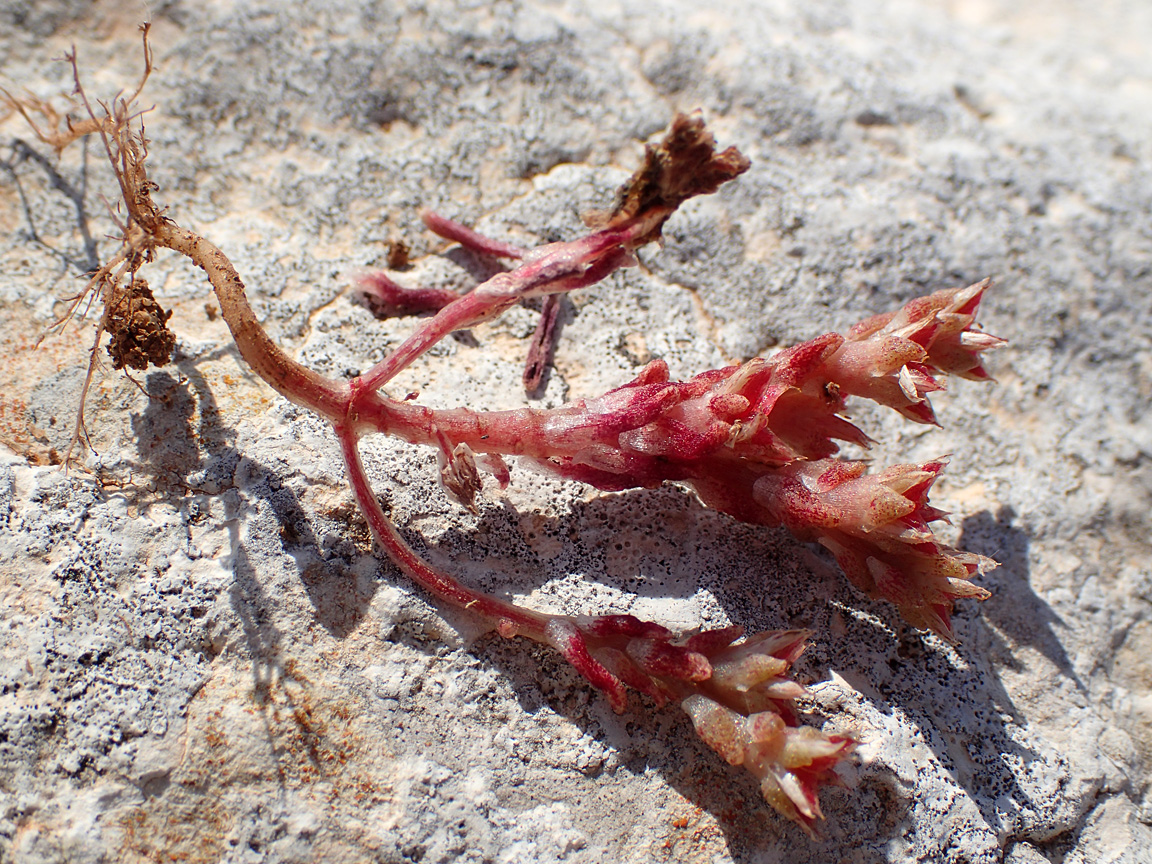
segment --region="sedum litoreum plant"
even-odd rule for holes
[[[803,725],[797,703],[806,691],[788,675],[809,634],[797,630],[746,635],[740,626],[682,634],[628,615],[553,615],[531,610],[473,589],[428,563],[407,544],[380,506],[361,461],[360,441],[381,432],[438,450],[444,487],[465,506],[473,506],[484,470],[509,483],[508,455],[530,460],[557,475],[611,491],[679,482],[691,486],[704,504],[745,522],[786,526],[797,538],[827,547],[858,589],[894,603],[910,623],[953,639],[950,616],[955,600],[988,596],[969,579],[992,562],[941,543],[930,526],[945,515],[928,503],[928,492],[946,464],[943,459],[869,472],[864,462],[839,457],[839,441],[867,447],[869,438],[844,417],[846,397],[859,396],[891,407],[915,423],[936,422],[928,395],[943,388],[944,375],[987,379],[980,355],[1003,341],[979,330],[975,314],[989,282],[935,293],[839,334],[829,333],[774,354],[673,382],[663,360],[653,360],[632,380],[602,395],[555,408],[478,412],[467,408],[435,409],[386,393],[392,378],[449,334],[495,317],[526,298],[545,298],[541,321],[529,351],[524,384],[530,392],[538,386],[554,332],[557,298],[635,264],[637,248],[660,240],[662,226],[685,200],[713,192],[748,169],[750,163],[734,148],[718,151],[700,116],[676,116],[660,145],[648,146],[643,165],[621,189],[613,208],[588,216],[585,236],[528,250],[493,241],[434,213],[423,216],[432,232],[513,264],[465,294],[401,287],[383,273],[367,275],[360,284],[379,314],[431,312],[383,362],[348,382],[328,379],[289,357],[260,326],[248,302],[242,278],[222,250],[200,235],[179,226],[155,202],[145,163],[147,143],[125,98],[93,111],[76,81],[87,119],[69,120],[35,99],[4,96],[56,150],[85,134],[99,134],[121,186],[124,209],[121,250],[99,269],[87,287],[101,299],[115,365],[140,368],[165,362],[172,346],[166,316],[137,272],[161,249],[175,250],[204,269],[244,361],[276,391],[329,421],[343,454],[352,493],[381,548],[412,580],[435,597],[489,623],[501,636],[529,638],[557,649],[620,712],[633,688],[660,706],[674,702],[687,713],[700,736],[721,758],[754,774],[768,803],[810,832],[821,813],[817,796],[856,741]]]

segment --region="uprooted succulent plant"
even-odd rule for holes
[[[222,251],[202,237],[177,225],[153,202],[142,131],[133,132],[130,102],[121,99],[100,115],[85,102],[89,119],[40,136],[58,149],[82,134],[99,133],[120,183],[127,213],[122,248],[89,283],[108,307],[140,280],[135,274],[162,247],[185,255],[205,271],[243,358],[274,390],[329,420],[343,451],[351,489],[378,542],[398,566],[429,593],[489,622],[503,637],[523,636],[554,647],[622,712],[629,686],[660,704],[676,702],[687,712],[702,739],[730,764],[744,766],[758,779],[767,802],[809,831],[821,815],[816,793],[856,744],[851,738],[802,726],[794,702],[805,690],[787,676],[808,634],[798,631],[760,633],[744,638],[740,626],[682,635],[626,615],[568,616],[539,613],[471,589],[426,562],[405,542],[381,508],[361,462],[358,442],[367,434],[384,433],[439,449],[444,486],[467,506],[480,490],[480,468],[508,483],[504,456],[523,456],[559,475],[609,491],[687,482],[705,504],[746,522],[784,525],[798,537],[825,545],[858,588],[894,602],[909,622],[952,638],[949,614],[956,599],[988,594],[968,580],[990,560],[943,545],[928,525],[943,516],[926,498],[945,460],[867,473],[865,463],[839,458],[837,440],[867,446],[869,438],[842,415],[848,394],[873,399],[920,423],[936,422],[927,394],[942,388],[941,374],[986,379],[979,355],[1002,341],[975,328],[975,313],[988,282],[940,292],[859,324],[845,335],[827,334],[766,357],[674,382],[660,359],[647,364],[635,379],[601,396],[556,408],[479,412],[464,408],[437,410],[384,394],[383,385],[449,333],[492,318],[526,297],[551,297],[588,286],[635,262],[635,249],[660,238],[661,227],[684,200],[714,191],[749,168],[749,162],[733,147],[719,153],[699,116],[676,116],[662,144],[648,147],[643,166],[621,190],[614,208],[590,217],[586,236],[529,250],[490,241],[443,217],[425,214],[430,229],[478,251],[518,262],[462,296],[401,288],[383,274],[367,277],[362,285],[389,311],[436,310],[382,362],[349,382],[327,379],[287,356],[258,323],[247,301],[242,279]],[[525,378],[530,390],[547,349],[556,307],[546,307]],[[105,315],[115,345],[132,343],[133,317]],[[15,101],[25,116],[38,111],[51,125],[60,119],[33,100]]]

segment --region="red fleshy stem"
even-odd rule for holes
[[[617,489],[683,479],[694,485],[705,503],[751,522],[781,522],[830,548],[857,585],[893,599],[913,623],[950,634],[948,616],[953,598],[985,594],[967,581],[984,561],[939,544],[927,525],[944,514],[927,504],[927,493],[944,462],[903,465],[868,476],[861,464],[831,459],[837,440],[868,442],[841,414],[844,392],[865,395],[921,421],[933,418],[925,395],[939,388],[934,372],[986,378],[979,354],[1003,342],[974,328],[976,310],[987,282],[914,301],[892,315],[878,316],[844,336],[829,334],[768,359],[704,373],[687,382],[671,382],[663,362],[650,363],[635,380],[602,396],[549,412],[526,410],[480,414],[463,409],[437,411],[388,399],[377,389],[450,332],[493,317],[523,298],[559,294],[592,284],[635,261],[633,249],[658,238],[661,225],[685,199],[709,192],[748,168],[747,160],[732,148],[718,154],[700,119],[680,116],[660,148],[648,148],[645,167],[625,186],[615,210],[594,220],[600,229],[576,241],[552,244],[530,252],[492,242],[440,216],[425,215],[430,228],[479,252],[521,259],[520,265],[445,305],[384,361],[348,385],[324,378],[289,358],[258,325],[235,269],[218,248],[174,224],[151,201],[142,145],[121,125],[112,126],[119,162],[105,139],[131,218],[125,244],[134,249],[173,248],[206,270],[242,356],[276,391],[330,419],[337,434],[354,495],[377,541],[400,568],[432,595],[492,622],[503,637],[522,635],[558,648],[621,711],[628,685],[660,702],[678,700],[706,743],[733,765],[743,765],[758,778],[767,801],[808,830],[821,816],[817,793],[855,743],[849,738],[799,726],[793,701],[805,691],[786,674],[803,649],[804,633],[759,633],[740,642],[738,627],[681,636],[630,616],[572,617],[541,614],[469,588],[422,559],[401,537],[373,494],[357,448],[360,435],[372,429],[437,446],[444,455],[445,484],[465,502],[480,488],[479,465],[507,474],[499,453],[530,454],[561,474]]]
[[[523,375],[523,383],[526,394],[535,394],[540,388],[545,370],[550,362],[554,348],[556,325],[559,315],[561,299],[559,295],[549,295],[543,299],[540,317],[529,348]]]
[[[855,744],[852,739],[798,726],[792,702],[804,689],[783,676],[803,649],[804,632],[764,633],[733,646],[742,628],[729,627],[678,638],[665,628],[628,615],[570,618],[533,612],[466,587],[432,567],[410,548],[383,512],[372,491],[360,458],[355,432],[337,424],[336,429],[354,495],[375,536],[392,560],[415,582],[436,597],[493,622],[502,637],[523,636],[554,646],[590,683],[606,695],[613,710],[622,713],[627,707],[626,684],[651,696],[661,704],[671,699],[680,701],[703,740],[733,765],[743,764],[759,778],[766,801],[811,834],[815,820],[822,818],[817,796],[820,785],[837,781],[834,766],[849,755]]]
[[[984,282],[966,289],[938,292],[925,303],[913,301],[900,313],[852,330],[849,338],[831,333],[764,359],[701,374],[687,382],[669,382],[666,364],[654,360],[631,382],[598,398],[547,411],[528,409],[486,413],[457,409],[440,411],[365,395],[357,401],[359,423],[418,442],[437,444],[439,434],[481,453],[529,455],[554,472],[608,490],[656,486],[668,480],[690,481],[706,504],[748,522],[787,525],[800,539],[818,541],[831,550],[851,580],[865,592],[892,600],[910,622],[953,639],[949,615],[955,598],[988,596],[967,580],[993,562],[957,551],[938,541],[927,524],[945,515],[927,504],[927,492],[944,464],[943,460],[866,475],[863,463],[828,458],[838,450],[834,438],[867,445],[869,439],[842,417],[844,391],[875,398],[916,419],[933,418],[925,394],[941,387],[932,374],[936,348],[953,344],[970,353],[965,368],[979,363],[978,353],[1002,342],[970,328]]]
[[[499,257],[518,259],[525,257],[528,251],[517,246],[491,239],[457,222],[430,210],[425,210],[420,213],[423,223],[432,231],[443,238],[456,242],[473,251]]]
[[[355,281],[363,294],[373,315],[378,318],[399,317],[407,315],[438,311],[461,297],[448,289],[424,288],[407,288],[399,285],[383,272],[375,271],[357,276]]]
[[[407,543],[384,513],[372,490],[360,458],[357,433],[344,426],[336,425],[335,430],[340,443],[352,490],[373,534],[389,556],[414,582],[434,596],[495,623],[503,636],[524,635],[539,641],[549,641],[546,636],[549,616],[533,612],[466,587],[451,577],[435,569],[421,558]]]
[[[536,250],[515,270],[499,273],[439,311],[434,317],[422,323],[413,334],[384,360],[352,383],[356,392],[376,390],[451,332],[469,327],[497,316],[521,299],[576,290],[599,282],[616,269],[634,264],[636,260],[627,247],[636,235],[636,227],[600,231],[575,241],[555,244]]]

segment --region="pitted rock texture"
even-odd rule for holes
[[[15,115],[0,118],[0,861],[749,862],[1152,862],[1152,548],[1152,54],[1152,11],[1142,2],[1051,2],[1030,12],[996,1],[644,3],[172,2],[153,5],[156,70],[142,97],[157,201],[230,254],[267,329],[302,361],[330,376],[353,376],[379,360],[411,330],[408,320],[377,321],[347,293],[358,270],[385,265],[390,242],[408,242],[413,265],[397,281],[463,290],[491,265],[429,236],[418,219],[425,206],[521,246],[579,236],[581,212],[602,206],[677,110],[703,109],[719,141],[751,156],[752,170],[715,196],[688,203],[636,267],[564,302],[561,342],[538,404],[549,406],[616,387],[656,356],[679,378],[840,328],[928,291],[994,277],[981,320],[1012,344],[989,359],[997,386],[958,382],[934,401],[943,429],[914,428],[890,413],[858,407],[878,465],[954,454],[932,502],[952,513],[954,543],[1002,562],[981,580],[994,597],[957,607],[957,647],[905,627],[891,607],[859,596],[820,550],[705,510],[679,487],[606,496],[514,466],[508,492],[487,484],[476,515],[455,506],[437,486],[435,454],[377,436],[364,447],[371,474],[395,521],[429,558],[472,584],[557,612],[629,612],[674,627],[812,628],[812,646],[797,671],[813,690],[809,722],[861,738],[860,758],[822,798],[824,840],[814,843],[761,802],[755,785],[700,744],[683,716],[637,699],[621,717],[551,652],[486,633],[464,614],[430,604],[376,551],[345,485],[337,446],[324,423],[279,397],[244,368],[199,271],[169,253],[144,271],[178,338],[171,363],[129,378],[104,366],[96,372],[85,415],[92,445],[79,470],[62,471],[98,311],[34,348],[94,263],[112,252],[114,182],[95,141],[54,156]],[[138,13],[114,3],[0,3],[0,85],[65,102],[72,72],[56,59],[74,43],[90,96],[108,99],[139,77]],[[393,385],[431,404],[514,408],[535,310],[522,308],[437,347]]]

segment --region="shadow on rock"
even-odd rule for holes
[[[959,544],[961,548],[993,558],[1000,566],[983,577],[981,583],[992,591],[992,596],[981,605],[982,619],[992,625],[988,632],[995,645],[995,654],[1015,672],[1025,671],[1023,664],[1014,657],[1005,637],[1017,645],[1033,647],[1042,654],[1082,691],[1086,692],[1084,685],[1076,676],[1071,662],[1056,632],[1056,628],[1067,629],[1067,625],[1033,589],[1030,583],[1029,554],[1029,538],[1026,532],[1012,525],[1016,515],[1012,507],[1004,507],[993,517],[989,512],[981,512],[964,519]]]
[[[1005,638],[1037,648],[1081,688],[1052,626],[1065,626],[1029,585],[1027,534],[1012,525],[1013,513],[1005,508],[995,518],[984,512],[965,519],[959,547],[997,558],[1002,566],[978,581],[993,590],[993,597],[981,604],[959,602],[953,617],[959,640],[955,647],[906,625],[889,604],[845,595],[843,631],[836,640],[852,648],[824,647],[819,634],[811,654],[822,678],[833,668],[883,714],[903,713],[909,726],[919,730],[944,772],[968,794],[990,832],[999,837],[1049,835],[1060,832],[1066,818],[1050,789],[1062,786],[1071,777],[1068,762],[1061,753],[1037,750],[1044,747],[1029,730],[1027,719],[1013,702],[998,672],[1003,665],[1020,672],[1024,669],[1005,643]]]
[[[473,585],[499,593],[537,594],[546,607],[551,573],[584,575],[589,612],[626,612],[647,599],[692,601],[692,614],[721,614],[752,632],[803,625],[816,631],[809,658],[796,669],[804,680],[824,680],[832,669],[856,687],[881,714],[903,713],[903,725],[919,728],[937,760],[941,784],[950,777],[968,793],[988,825],[1011,835],[1021,826],[1004,822],[1003,802],[1046,819],[1030,788],[1021,785],[1022,765],[1045,761],[1029,749],[1017,712],[989,660],[964,645],[954,650],[903,625],[892,606],[865,601],[809,549],[778,531],[741,523],[706,509],[685,489],[670,486],[596,497],[556,516],[518,513],[508,502],[486,507],[478,519],[466,518],[428,544],[412,531],[403,532],[436,563]],[[915,820],[910,811],[923,805],[911,797],[896,771],[883,764],[862,765],[854,791],[828,789],[820,796],[828,818],[825,842],[814,846],[800,830],[772,812],[750,774],[727,765],[701,741],[677,706],[661,708],[633,693],[630,711],[619,716],[554,652],[489,636],[472,647],[471,652],[506,675],[527,714],[546,706],[619,755],[613,768],[579,770],[594,781],[598,769],[640,775],[657,772],[687,800],[713,815],[735,860],[751,861],[771,846],[796,861],[858,860],[874,846],[877,856]],[[274,469],[249,460],[243,492],[268,515],[248,521],[248,531],[278,532],[281,549],[293,558],[318,620],[336,638],[346,637],[366,616],[379,582],[399,577],[381,555],[374,575],[360,580],[351,572],[354,560],[370,548],[368,536],[346,539],[358,513],[309,513]],[[232,537],[235,579],[230,599],[252,659],[257,691],[281,676],[281,635],[271,620],[271,604],[239,535]],[[998,522],[985,515],[965,521],[965,545],[1000,557],[1019,585],[1014,604],[1053,615],[1027,587],[1027,539],[1004,513]],[[192,437],[193,398],[166,373],[149,382],[160,398],[141,418],[141,430],[153,436]],[[207,459],[230,466],[230,483],[241,458],[231,442],[217,435]],[[186,374],[196,391],[202,417],[216,408],[209,388],[190,362]],[[191,443],[171,456],[171,471],[196,469],[200,451]],[[399,628],[392,638],[433,654],[443,648]],[[962,633],[980,627],[974,604],[961,604],[956,615]],[[1068,664],[1049,628],[1047,649]],[[1015,620],[1005,611],[998,626],[1010,633]],[[860,823],[873,825],[862,853]],[[329,535],[344,537],[330,549]]]
[[[282,549],[294,559],[301,581],[314,608],[317,622],[336,637],[341,638],[352,632],[363,618],[375,592],[375,583],[364,584],[349,571],[352,556],[322,555],[320,541],[313,528],[313,521],[334,518],[340,530],[347,531],[346,518],[359,518],[358,512],[322,515],[306,513],[294,491],[282,482],[274,469],[240,453],[235,446],[236,432],[222,424],[217,401],[208,382],[197,367],[197,362],[215,358],[224,353],[237,351],[232,345],[196,359],[183,359],[177,363],[187,382],[178,385],[165,373],[172,390],[183,391],[183,397],[175,400],[169,395],[168,403],[175,401],[179,412],[173,424],[183,417],[182,438],[174,444],[181,451],[188,447],[196,460],[187,454],[180,462],[181,478],[200,469],[217,488],[233,486],[237,469],[243,459],[247,461],[245,493],[253,497],[257,505],[267,505],[274,515]],[[266,648],[260,639],[251,638],[261,630],[245,626],[245,633],[253,657],[263,657]],[[251,591],[232,596],[234,611],[245,621],[244,599]],[[232,538],[237,568],[244,559],[239,538]],[[171,404],[152,405],[144,412],[171,410]],[[192,434],[191,417],[195,410],[200,422]],[[196,441],[205,450],[204,459],[200,459]],[[187,391],[190,384],[195,396]]]
[[[671,485],[649,490],[641,489],[574,502],[559,515],[547,516],[531,510],[520,511],[507,499],[494,506],[485,506],[478,517],[470,517],[457,507],[461,525],[450,527],[431,542],[417,532],[400,527],[406,539],[435,565],[451,572],[471,585],[497,594],[542,592],[547,596],[556,574],[581,577],[590,586],[606,586],[622,592],[619,599],[630,607],[637,598],[688,599],[706,583],[696,552],[684,548],[686,535],[706,534],[712,518],[728,519],[704,508],[689,491]],[[618,604],[611,609],[599,608],[588,611],[598,613],[629,611]],[[747,525],[750,534],[760,530]]]
[[[186,381],[178,381],[168,371],[160,370],[147,375],[144,388],[148,400],[143,412],[132,416],[131,421],[136,440],[136,449],[142,464],[152,473],[155,486],[183,485],[184,478],[198,469],[201,463],[200,449],[192,421],[197,405]]]
[[[549,572],[584,574],[589,593],[585,606],[593,613],[628,612],[636,602],[659,599],[699,605],[696,594],[712,595],[728,617],[754,631],[792,627],[800,616],[819,631],[825,622],[810,609],[826,607],[827,580],[803,571],[811,556],[781,531],[743,524],[703,507],[693,495],[678,486],[635,490],[576,503],[561,515],[519,514],[509,505],[485,508],[479,518],[442,533],[428,550],[419,534],[403,531],[411,542],[436,564],[468,584],[497,593],[533,594],[536,607],[559,606],[548,602]],[[756,861],[766,847],[783,851],[788,861],[860,860],[859,824],[873,825],[866,847],[879,855],[907,823],[911,801],[894,773],[881,763],[860,767],[855,790],[824,788],[820,798],[828,820],[820,826],[825,839],[816,844],[766,803],[752,774],[727,764],[696,735],[688,718],[675,704],[658,709],[651,700],[633,691],[627,711],[618,717],[578,673],[553,650],[521,640],[506,641],[491,633],[471,645],[469,652],[506,678],[525,715],[547,710],[568,719],[580,732],[613,752],[610,764],[572,765],[572,783],[590,795],[613,784],[607,773],[641,777],[654,772],[696,807],[713,815],[716,823],[691,820],[681,829],[669,815],[670,857],[692,857],[693,833],[707,823],[711,832],[719,828],[735,861]],[[440,654],[445,646],[416,619],[395,626],[385,638],[426,654]],[[806,721],[819,727],[822,718],[815,716]],[[836,591],[851,592],[835,579]],[[607,605],[603,599],[605,588],[612,589]]]

